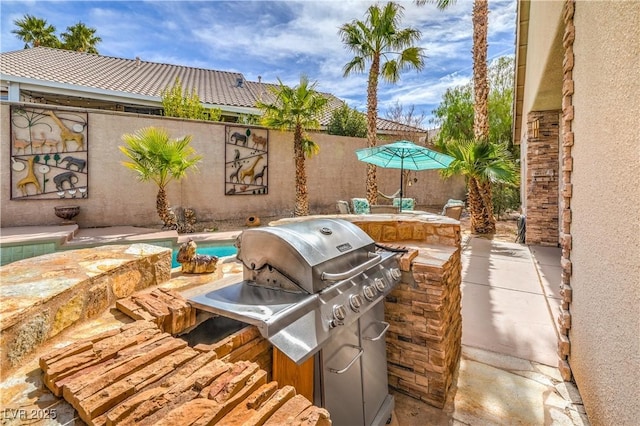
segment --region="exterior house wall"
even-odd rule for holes
[[[592,424],[636,424],[640,413],[637,395],[640,387],[640,180],[638,172],[640,168],[640,2],[583,2],[575,4],[574,20],[576,35],[574,44],[575,62],[573,73],[575,88],[573,98],[574,111],[573,128],[574,132],[571,211],[572,259],[571,349],[570,364]]]
[[[530,7],[529,16],[519,21],[528,24],[527,58],[519,58],[519,62],[526,62],[525,92],[522,96],[523,115],[561,110],[560,134],[562,143],[560,152],[561,178],[559,183],[562,260],[562,309],[558,317],[561,334],[559,342],[560,367],[565,379],[574,378],[592,424],[635,424],[640,413],[636,396],[640,383],[640,347],[638,336],[640,324],[640,197],[638,171],[640,167],[640,85],[638,77],[640,58],[640,2],[597,2],[568,0],[551,2],[527,2]],[[525,122],[516,132],[523,144],[522,155],[537,156],[535,150],[527,150],[528,130]],[[556,83],[558,73],[564,76],[560,84]],[[564,51],[563,56],[558,59],[557,51]],[[528,182],[522,191],[530,190]]]
[[[156,186],[152,183],[140,183],[133,172],[120,164],[126,158],[117,148],[122,142],[121,136],[147,126],[165,127],[172,138],[191,135],[193,148],[203,156],[196,173],[189,172],[183,181],[170,183],[167,191],[170,205],[194,208],[199,222],[253,216],[263,217],[292,215],[295,201],[293,146],[291,133],[269,130],[268,173],[268,195],[225,195],[225,124],[96,110],[88,110],[88,133],[89,195],[87,199],[11,200],[10,163],[10,103],[1,103],[0,107],[1,137],[0,157],[1,199],[1,227],[60,224],[60,219],[54,215],[54,205],[81,205],[80,213],[75,219],[80,227],[91,227],[124,225],[147,226],[162,224],[155,211]],[[320,153],[306,161],[311,214],[336,213],[336,200],[365,196],[366,164],[357,160],[354,150],[366,146],[365,139],[334,136],[315,132],[312,136],[320,147]],[[406,196],[415,198],[418,205],[442,206],[451,198],[465,198],[464,181],[462,177],[443,181],[435,170],[416,173],[418,180],[407,192]],[[385,193],[394,193],[399,187],[399,170],[378,168],[378,187]],[[28,107],[43,107],[28,103]]]

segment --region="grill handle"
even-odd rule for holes
[[[382,260],[382,256],[377,253],[373,253],[369,252],[368,255],[371,259],[349,270],[343,272],[337,273],[332,273],[322,272],[321,276],[321,280],[326,281],[324,280],[333,281],[344,280],[352,277],[374,266]]]
[[[338,370],[337,369],[329,368],[329,371],[336,374],[343,374],[362,356],[364,349],[358,346],[352,345],[346,345],[348,346],[359,350],[356,356],[351,360],[347,366],[342,369]]]
[[[382,338],[388,329],[389,329],[390,325],[388,322],[383,321],[379,321],[377,322],[381,324],[385,326],[384,327],[383,329],[377,337],[362,337],[366,340],[372,341],[376,341]]]

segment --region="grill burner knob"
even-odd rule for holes
[[[345,305],[338,304],[333,307],[333,314],[334,318],[338,323],[338,325],[342,325],[342,323],[346,317],[347,312],[344,306]]]
[[[380,292],[383,292],[386,286],[385,282],[380,278],[376,278],[374,281],[375,288]]]
[[[370,286],[365,286],[363,289],[363,294],[365,298],[369,301],[373,301],[376,295],[376,291],[374,286],[372,285],[368,285]]]
[[[351,295],[349,298],[349,304],[351,309],[355,312],[359,312],[361,306],[363,301],[361,296],[356,294],[357,295]]]
[[[397,268],[390,268],[390,274],[393,279],[396,280],[400,279],[401,275],[401,271]]]

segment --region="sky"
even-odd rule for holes
[[[287,85],[296,86],[303,74],[317,84],[316,90],[331,93],[361,111],[366,111],[367,73],[343,76],[343,67],[354,56],[340,40],[339,29],[343,24],[365,19],[366,8],[377,2],[344,0],[306,1],[204,1],[121,0],[117,1],[21,1],[1,0],[0,5],[0,43],[2,52],[23,49],[24,43],[11,32],[15,28],[14,21],[28,14],[44,19],[55,27],[57,36],[79,21],[97,30],[96,34],[103,40],[96,46],[101,55],[202,68],[243,73],[247,80],[277,83],[278,78]],[[433,109],[438,106],[446,89],[468,83],[472,74],[472,0],[458,0],[444,12],[429,4],[418,8],[413,1],[396,1],[405,8],[400,27],[412,27],[421,31],[421,38],[417,45],[425,49],[425,65],[422,71],[405,71],[396,85],[380,81],[378,88],[379,116],[385,117],[389,109],[399,104],[405,112],[413,107],[414,115],[424,115],[423,127],[429,128]],[[490,0],[488,60],[515,53],[516,0]]]

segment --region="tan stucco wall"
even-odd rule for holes
[[[574,19],[576,29],[574,78],[575,82],[573,129],[576,135],[573,150],[572,246],[571,259],[573,263],[572,287],[573,291],[570,363],[592,425],[624,425],[638,424],[640,413],[639,391],[640,385],[640,1],[597,2],[579,1],[576,5]]]
[[[0,105],[1,223],[1,227],[56,224],[61,221],[53,213],[53,206],[77,204],[81,206],[81,212],[75,219],[81,227],[124,225],[147,226],[160,223],[155,212],[156,187],[151,183],[139,183],[133,173],[120,164],[125,159],[116,146],[122,145],[121,136],[147,126],[165,127],[172,138],[192,134],[192,145],[203,158],[198,173],[190,173],[183,182],[170,184],[168,192],[170,205],[195,208],[198,220],[207,221],[250,216],[292,215],[295,198],[292,133],[269,131],[268,195],[224,196],[224,182],[225,178],[224,137],[225,128],[223,124],[100,111],[90,111],[88,119],[89,173],[89,198],[74,200],[10,200],[10,153],[9,105],[4,103]],[[318,133],[312,136],[320,147],[320,153],[306,162],[311,214],[336,213],[336,200],[365,196],[366,165],[357,159],[353,150],[366,146],[366,139],[339,137]],[[443,206],[449,198],[463,198],[465,194],[463,178],[459,178],[443,181],[436,171],[417,172],[418,182],[407,191],[407,197],[416,198],[417,204]],[[379,169],[378,177],[379,190],[390,195],[399,188],[399,170]]]

